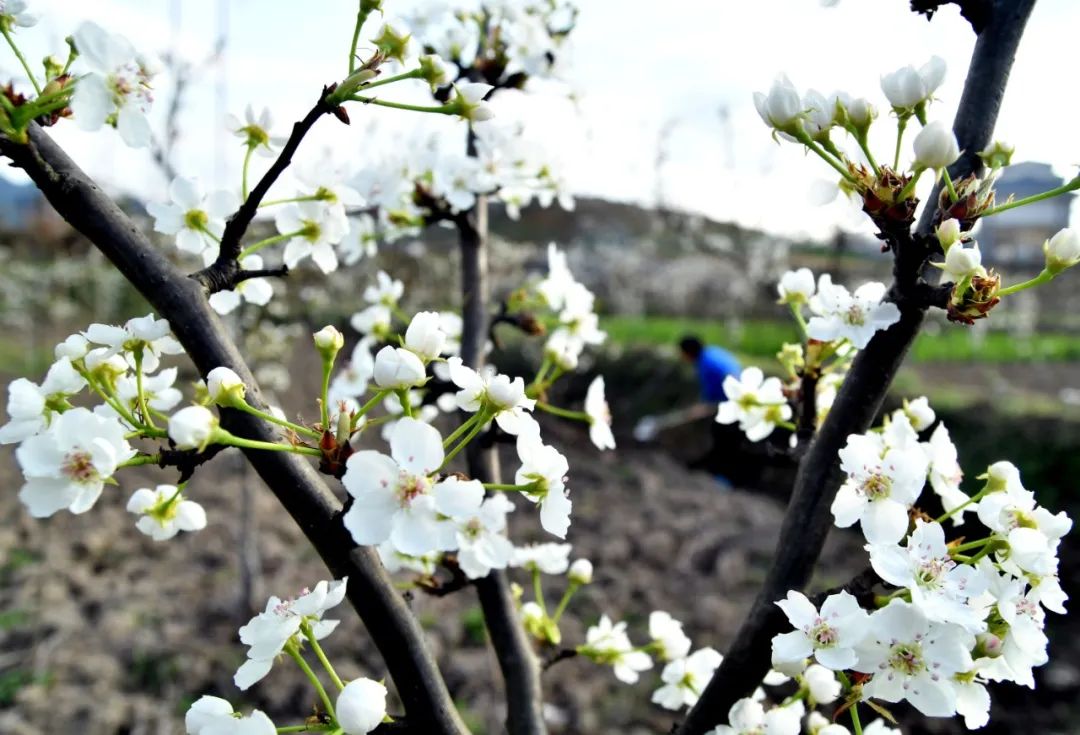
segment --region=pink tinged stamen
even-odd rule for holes
[[[87,452],[78,450],[68,453],[65,457],[61,467],[62,472],[73,481],[82,484],[90,483],[99,479],[98,473],[92,462],[92,456]]]

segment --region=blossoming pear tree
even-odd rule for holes
[[[820,157],[875,225],[895,281],[845,286],[803,268],[783,275],[777,291],[804,337],[777,355],[784,375],[769,376],[753,365],[729,381],[715,420],[738,425],[753,442],[784,435],[799,469],[775,559],[754,607],[727,653],[693,642],[670,613],[650,610],[643,631],[606,613],[577,641],[565,640],[559,622],[594,570],[564,542],[573,518],[572,467],[534,418],[540,411],[585,424],[597,452],[616,448],[602,376],[591,381],[582,407],[554,405],[551,388],[603,340],[591,291],[575,279],[559,246],[549,246],[546,277],[525,281],[495,308],[488,280],[487,206],[494,197],[512,214],[531,201],[573,206],[555,165],[523,137],[520,125],[496,118],[489,100],[558,73],[578,10],[562,0],[488,0],[387,19],[382,0],[359,0],[340,80],[312,85],[313,106],[285,137],[275,134],[269,113],[250,108],[221,132],[239,138],[243,170],[235,188],[208,193],[193,179],[175,178],[166,201],[149,204],[154,227],[196,264],[187,276],[110,200],[45,131],[69,118],[86,130],[113,127],[128,146],[147,146],[155,60],[90,21],[73,30],[64,61],[50,56],[38,70],[19,51],[18,37],[36,21],[23,1],[0,3],[0,28],[27,80],[0,93],[0,153],[28,174],[58,212],[109,258],[158,311],[117,325],[92,324],[60,343],[42,381],[13,380],[0,442],[13,445],[24,480],[18,496],[32,517],[87,513],[122,486],[128,467],[157,466],[163,482],[135,489],[125,502],[137,530],[163,543],[203,531],[208,516],[198,501],[202,468],[224,449],[239,448],[323,558],[332,579],[267,603],[237,634],[248,652],[232,678],[239,692],[255,686],[279,665],[296,665],[311,684],[311,705],[282,725],[258,710],[243,714],[224,698],[203,695],[185,713],[189,735],[298,732],[455,734],[468,732],[399,585],[439,595],[475,588],[505,684],[507,730],[514,735],[546,733],[540,670],[572,656],[588,658],[626,685],[652,681],[651,703],[677,714],[680,734],[894,733],[891,706],[903,700],[927,717],[961,717],[970,729],[988,723],[990,681],[1034,686],[1033,669],[1046,663],[1045,613],[1065,613],[1056,551],[1072,520],[1043,507],[1008,460],[987,467],[975,492],[967,492],[957,449],[925,398],[914,398],[873,426],[891,379],[930,309],[941,309],[959,327],[989,317],[1002,298],[1049,281],[1080,261],[1080,233],[1065,229],[1045,243],[1045,270],[1031,281],[1004,285],[969,234],[979,219],[1080,187],[1080,180],[1024,200],[995,201],[994,184],[1013,152],[991,138],[1010,63],[1035,0],[989,0],[971,24],[978,37],[956,121],[930,120],[933,96],[947,72],[940,58],[881,78],[889,116],[865,98],[798,91],[784,76],[754,102],[776,139]],[[310,261],[322,274],[364,262],[378,246],[438,224],[453,226],[461,244],[461,312],[406,309],[405,285],[390,273],[370,273],[346,334],[331,324],[311,336],[322,374],[311,421],[293,420],[269,404],[217,315],[268,304],[278,281]],[[351,171],[300,150],[312,127],[363,115],[369,105],[444,117],[449,135]],[[377,673],[345,682],[333,667],[335,619],[323,617],[348,599],[382,654],[402,711]],[[867,569],[848,585],[811,598],[804,591],[830,525],[857,529],[866,539]],[[544,343],[529,375],[508,375],[485,363],[488,342],[510,327]],[[522,546],[509,537],[507,515],[522,512],[555,541]],[[186,354],[205,380],[191,396],[176,388],[177,361]],[[872,151],[868,130],[894,120],[895,147]],[[271,214],[277,233],[252,242],[248,231],[260,210]],[[492,446],[514,444],[517,468],[504,476]],[[408,87],[431,97],[422,105],[393,94]],[[299,187],[281,192],[280,175],[292,166]],[[924,175],[937,183],[924,203],[915,194]]]

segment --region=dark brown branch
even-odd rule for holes
[[[234,277],[232,286],[234,287],[244,281],[255,278],[266,277],[286,277],[289,272],[289,268],[283,265],[275,268],[255,269],[239,270]]]
[[[925,15],[929,21],[942,5],[955,4],[959,7],[961,16],[969,22],[976,34],[981,33],[990,19],[992,12],[992,0],[911,0],[910,5],[913,12]]]
[[[341,504],[308,461],[292,453],[245,451],[248,460],[312,543],[335,578],[349,577],[348,596],[382,654],[412,724],[417,732],[456,735],[466,733],[416,620],[384,570],[374,549],[356,546],[340,520]],[[178,272],[99,188],[42,129],[34,125],[29,132],[30,143],[22,146],[0,138],[0,151],[27,173],[62,217],[89,239],[170,323],[175,334],[203,376],[217,366],[230,367],[246,382],[248,399],[261,406],[260,392],[249,370],[215,314],[208,306],[202,286]],[[238,436],[264,441],[276,441],[276,430],[261,419],[232,410],[221,411],[222,426]]]
[[[543,660],[542,669],[544,673],[559,663],[576,657],[579,653],[574,649],[561,649]]]
[[[749,695],[770,667],[772,637],[785,629],[786,618],[774,603],[791,589],[800,590],[806,586],[832,523],[830,505],[843,479],[837,456],[850,434],[866,432],[876,415],[897,370],[918,333],[926,308],[901,302],[901,320],[886,331],[878,332],[856,359],[824,423],[801,464],[781,531],[773,564],[755,602],[712,680],[677,732],[681,735],[701,735],[727,720],[729,709],[739,699]],[[976,152],[989,145],[1016,50],[1035,0],[994,0],[991,19],[976,43],[954,127],[964,157],[949,170],[956,181],[981,168]],[[917,234],[929,234],[936,207],[928,206],[920,221]]]
[[[542,689],[538,662],[519,617],[505,571],[493,570],[487,577],[477,580],[475,584],[492,644],[505,682],[507,707],[507,729],[510,735],[547,735],[542,710]],[[480,196],[474,209],[455,218],[460,238],[463,330],[460,355],[465,364],[477,369],[483,364],[485,343],[488,333],[489,294],[487,250],[488,210],[486,197]],[[501,482],[496,451],[473,441],[466,449],[470,476],[483,482]],[[469,155],[476,155],[470,132]]]
[[[294,123],[292,132],[275,161],[258,182],[236,212],[228,219],[222,237],[218,257],[214,263],[190,276],[211,293],[230,289],[237,283],[236,276],[239,269],[238,259],[241,252],[241,242],[267,193],[280,176],[291,164],[293,156],[304,138],[322,116],[336,112],[337,108],[326,102],[326,96],[335,89],[333,85],[323,88],[318,100],[302,120]]]

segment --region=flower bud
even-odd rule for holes
[[[476,122],[480,122],[492,119],[494,115],[489,106],[483,102],[484,97],[494,88],[490,85],[477,82],[471,82],[454,86],[455,96],[449,103],[452,111],[464,119]]]
[[[981,254],[977,243],[973,243],[971,247],[966,247],[959,245],[950,248],[946,254],[944,266],[944,272],[947,277],[958,283],[975,276],[985,274],[985,270],[981,264]]]
[[[960,154],[959,146],[953,131],[940,121],[935,121],[930,123],[921,130],[914,140],[915,162],[915,168],[919,168],[939,170],[949,166],[959,158]]]
[[[331,325],[328,325],[317,332],[313,334],[314,343],[325,361],[330,362],[342,348],[344,344],[344,338],[341,332]]]
[[[908,418],[913,428],[918,432],[922,432],[931,426],[934,422],[936,418],[936,414],[929,404],[928,399],[924,396],[910,401],[905,400],[903,406],[903,411]]]
[[[224,366],[215,368],[207,375],[206,386],[210,400],[218,405],[235,407],[245,403],[246,386],[237,374],[229,368]]]
[[[1000,637],[990,632],[984,632],[976,635],[976,646],[973,655],[978,658],[998,658],[1003,652],[1003,642]]]
[[[774,82],[767,95],[762,93],[754,93],[754,99],[755,105],[759,114],[765,123],[776,130],[792,134],[798,127],[804,112],[804,104],[793,84],[788,79],[785,75],[780,75]]]
[[[784,272],[778,285],[779,303],[796,304],[808,303],[815,293],[816,289],[813,273],[807,268]]]
[[[903,112],[911,111],[925,104],[943,81],[947,64],[939,57],[935,56],[918,70],[909,65],[891,73],[884,75],[881,79],[882,90],[895,110]]]
[[[363,735],[376,729],[386,716],[386,703],[387,689],[383,684],[367,678],[359,678],[349,682],[339,694],[336,702],[335,711],[339,727],[349,735]]]
[[[1001,141],[995,140],[991,146],[978,154],[986,166],[993,170],[1010,166],[1012,157],[1015,152],[1015,147]]]
[[[419,357],[422,361],[427,362],[439,356],[442,351],[446,341],[446,335],[441,328],[442,320],[438,312],[419,312],[413,317],[405,333],[405,347]]]
[[[435,54],[420,56],[419,63],[420,78],[427,82],[433,90],[441,86],[448,84],[452,81],[448,67],[441,57]]]
[[[865,131],[877,114],[877,110],[869,101],[864,98],[854,98],[850,102],[846,103],[845,107],[849,122],[857,130]]]
[[[179,449],[203,449],[210,441],[218,427],[218,419],[210,410],[203,406],[189,406],[177,412],[170,417],[168,423],[168,435]]]
[[[376,355],[374,366],[374,379],[379,388],[396,390],[404,388],[418,387],[424,383],[426,379],[425,367],[419,357],[407,349],[385,346]]]
[[[489,380],[487,387],[487,397],[496,408],[503,410],[513,408],[526,399],[525,385],[522,377],[517,377],[512,382],[508,376],[500,374]]]
[[[593,576],[593,566],[589,559],[576,559],[570,566],[568,572],[568,577],[571,583],[579,585],[587,585],[591,583]]]
[[[66,357],[71,360],[76,360],[85,357],[89,349],[89,342],[82,334],[72,334],[54,348],[54,354],[57,359]]]
[[[354,72],[343,80],[334,91],[333,95],[335,100],[343,100],[358,91],[361,86],[375,78],[379,72],[375,69],[366,67],[362,67]]]
[[[935,230],[935,232],[943,251],[947,253],[952,245],[960,241],[961,237],[961,226],[960,221],[954,218],[950,218],[941,223]]]
[[[1020,483],[1020,474],[1018,469],[1012,462],[1002,460],[994,463],[990,465],[985,476],[987,480],[987,492],[1005,492],[1011,485]]]
[[[1046,262],[1046,270],[1052,274],[1056,274],[1067,268],[1071,267],[1080,261],[1080,231],[1072,228],[1064,228],[1057,233],[1044,244],[1044,251]]]

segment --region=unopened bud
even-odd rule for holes
[[[344,344],[344,338],[341,332],[331,325],[329,325],[313,334],[314,342],[325,362],[332,362]]]
[[[593,576],[593,564],[587,559],[578,559],[572,563],[569,568],[568,575],[570,582],[579,585],[587,585],[591,583]]]
[[[1044,244],[1044,252],[1046,264],[1046,270],[1055,275],[1060,272],[1080,262],[1080,231],[1072,228],[1064,228],[1057,233]]]

